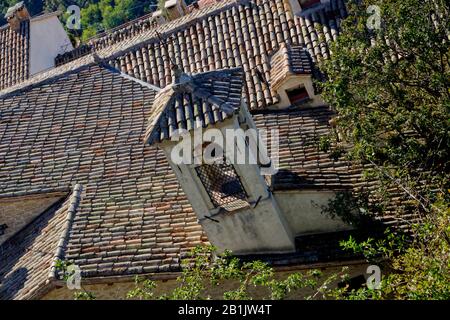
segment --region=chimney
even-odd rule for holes
[[[288,46],[281,44],[280,49],[272,55],[270,62],[271,66],[270,75],[270,84],[273,95],[278,96],[279,100],[275,108],[300,107],[306,107],[321,106],[325,104],[319,95],[315,91],[312,79],[313,67],[311,58],[306,48],[299,46]]]
[[[188,12],[186,4],[184,0],[169,0],[167,1],[166,1],[164,6],[166,11],[167,11],[167,15],[169,20],[173,20],[179,18],[183,16]]]
[[[152,17],[153,21],[154,21],[159,25],[161,25],[165,23],[166,21],[166,19],[162,10],[158,10],[154,12],[153,11]]]
[[[20,30],[21,21],[22,22],[30,19],[30,15],[23,1],[22,1],[13,6],[8,9],[6,14],[5,15],[6,20],[7,20],[9,25],[12,30],[16,31]]]

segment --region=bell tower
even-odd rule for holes
[[[259,133],[247,108],[241,97],[244,84],[243,72],[241,68],[235,68],[188,75],[176,69],[174,83],[160,91],[155,99],[146,134],[146,143],[150,145],[158,145],[164,152],[211,243],[222,250],[230,248],[235,254],[278,253],[295,251],[295,243],[293,234],[282,213],[275,198],[268,187],[264,175],[277,171],[275,165],[267,155],[267,151]]]

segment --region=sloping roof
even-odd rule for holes
[[[253,115],[256,126],[261,128],[278,129],[279,133],[279,154],[280,158],[279,171],[272,179],[272,189],[303,189],[307,188],[333,190],[351,190],[361,178],[362,167],[340,158],[335,160],[330,157],[330,153],[319,150],[319,142],[321,137],[325,137],[330,134],[331,130],[329,122],[335,114],[326,106],[301,109],[296,111],[285,111],[257,114]]]
[[[179,270],[180,257],[196,245],[207,242],[207,238],[162,151],[144,145],[145,133],[158,91],[148,85],[92,62],[48,79],[0,97],[0,198],[44,192],[68,190],[75,184],[81,184],[84,190],[76,196],[76,210],[70,205],[46,212],[10,241],[0,246],[0,260],[6,264],[1,274],[9,279],[19,279],[12,288],[10,281],[1,296],[19,298],[34,297],[39,294],[43,283],[51,279],[53,259],[71,260],[81,268],[85,277],[128,276],[138,274]],[[268,112],[254,115],[257,127],[267,129],[278,128],[280,132],[280,171],[274,178],[272,185],[273,190],[312,188],[326,190],[344,190],[354,187],[360,176],[360,169],[341,159],[333,160],[325,153],[317,150],[317,140],[331,131],[328,122],[332,114],[327,107],[294,111]],[[239,100],[231,83],[226,100],[237,104]],[[28,247],[51,252],[51,256],[27,253]],[[220,86],[210,86],[206,80],[204,87],[220,96]],[[27,268],[39,265],[39,272],[28,273]],[[240,70],[228,70],[231,75],[240,75]],[[21,244],[13,239],[30,238]],[[205,75],[213,78],[215,72]],[[40,230],[58,230],[53,233]]]
[[[158,26],[143,24],[148,27],[141,27],[142,20],[96,39],[92,44],[99,56],[109,60],[114,67],[132,76],[162,88],[172,83],[174,74],[170,67],[170,59],[175,60],[188,73],[197,73],[226,68],[242,67],[245,75],[244,94],[250,109],[262,109],[278,101],[263,79],[270,79],[270,57],[278,50],[281,45],[306,47],[314,63],[329,57],[329,45],[338,35],[340,22],[346,15],[344,0],[332,0],[324,6],[301,17],[292,15],[287,1],[279,0],[224,0],[193,12],[171,22]],[[167,51],[158,37],[157,32],[161,34],[163,39],[167,39]]]
[[[219,70],[201,74],[187,75],[182,75],[185,79],[183,83],[175,83],[166,87],[156,96],[150,117],[145,139],[146,143],[150,144],[171,138],[173,134],[179,130],[191,130],[204,127],[220,122],[232,116],[240,108],[243,80],[243,73],[241,68]]]
[[[68,209],[72,206],[76,206],[74,199],[73,194],[66,200],[63,199],[52,206],[29,224],[22,230],[6,241],[0,248],[0,257],[2,262],[0,265],[0,300],[21,299],[25,299],[40,295],[46,290],[49,283],[49,277],[52,263],[57,256],[57,251],[60,238],[69,225],[65,223],[68,217]]]
[[[168,271],[178,268],[179,257],[194,246],[207,240],[187,199],[180,187],[162,152],[155,148],[144,146],[143,137],[156,92],[147,86],[94,64],[62,75],[0,99],[0,197],[12,197],[29,193],[66,189],[76,183],[83,185],[84,191],[67,237],[67,242],[61,253],[64,259],[72,260],[82,268],[84,276],[131,275],[138,273]],[[50,260],[41,260],[46,266]],[[3,255],[2,260],[11,258]]]
[[[8,25],[0,27],[0,90],[21,82],[29,77],[29,43],[30,25],[29,20],[21,22],[20,26],[20,30],[16,31],[12,30]]]
[[[290,75],[311,75],[313,67],[308,51],[304,47],[298,46],[288,46],[282,45],[278,51],[271,57],[270,84],[273,90],[276,90],[286,77]]]
[[[90,64],[0,98],[0,197],[5,197],[66,189],[77,183],[83,185],[84,191],[73,219],[64,248],[60,250],[61,258],[72,260],[81,267],[86,277],[120,275],[173,270],[177,268],[180,256],[194,246],[207,240],[187,199],[180,187],[163,153],[155,148],[144,146],[145,132],[157,92],[148,86],[95,64]],[[328,111],[324,109],[317,110],[255,115],[256,126],[267,129],[280,128],[280,162],[283,169],[295,172],[319,187],[325,178],[333,182],[328,186],[333,188],[347,180],[334,181],[336,175],[348,176],[348,164],[336,163],[310,152],[306,143],[313,140],[313,135],[327,132]],[[237,107],[239,101],[236,89],[242,72],[238,69],[226,71],[236,80],[227,89],[226,101]],[[211,85],[204,81],[203,86],[220,96],[219,86]],[[291,186],[295,182],[276,178],[277,185]],[[206,75],[208,79],[215,79],[214,72]]]
[[[380,186],[380,182],[374,179],[364,179],[363,170],[374,168],[369,164],[364,164],[350,161],[341,156],[334,158],[330,152],[320,151],[319,146],[320,138],[330,136],[331,130],[329,122],[336,114],[327,107],[322,107],[314,107],[297,110],[290,110],[266,112],[253,115],[256,126],[267,130],[278,129],[279,133],[279,171],[271,177],[270,186],[274,192],[290,190],[304,190],[308,189],[337,192],[351,192],[354,198],[359,195],[368,196],[369,204],[376,213],[382,205],[384,210],[375,218],[386,225],[402,229],[409,229],[413,223],[420,218],[416,215],[408,213],[408,208],[413,201],[398,187],[391,187],[384,192],[388,195],[387,199],[381,199],[376,191]]]

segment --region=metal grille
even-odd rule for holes
[[[211,200],[215,207],[223,206],[230,203],[241,200],[245,200],[247,196],[246,192],[233,166],[225,163],[218,164],[206,164],[196,167],[195,169],[207,192]]]

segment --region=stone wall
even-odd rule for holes
[[[127,282],[115,282],[99,284],[87,285],[82,283],[83,287],[94,294],[97,300],[122,300],[126,298],[127,293],[135,287],[133,281]],[[69,290],[65,287],[61,287],[53,290],[44,296],[42,300],[73,300],[74,291]],[[237,288],[236,283],[229,282],[210,289],[209,293],[213,299],[221,299],[224,291],[232,290]],[[156,280],[157,286],[155,293],[156,296],[169,292],[175,288],[177,284],[175,280]],[[363,274],[367,278],[366,270],[367,264],[357,264],[349,265],[349,273],[352,278]],[[332,266],[328,267],[317,268],[323,272],[322,281],[329,276],[342,270],[342,266]],[[289,295],[287,299],[302,299],[313,292],[311,289],[304,289]],[[307,269],[300,270],[282,271],[277,272],[277,277],[284,280],[290,273],[297,272],[306,272]],[[253,297],[261,299],[268,297],[268,292],[259,289],[252,292]],[[336,281],[331,285],[337,285]]]
[[[24,227],[40,214],[43,212],[57,201],[63,197],[60,195],[41,195],[43,194],[30,197],[17,197],[0,199],[0,225],[6,224],[7,228],[4,235],[0,237],[0,245],[11,236]]]

